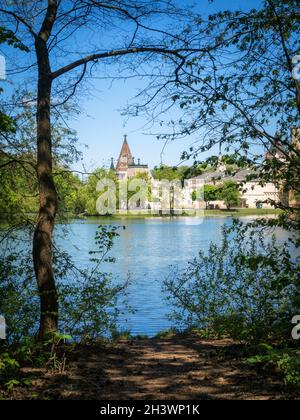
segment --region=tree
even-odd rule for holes
[[[77,175],[72,173],[71,169],[58,166],[54,168],[55,181],[57,189],[59,201],[59,213],[61,217],[64,217],[76,214],[84,213],[86,207],[81,192],[83,188],[83,185]]]
[[[37,211],[38,207],[37,187],[34,175],[34,170],[31,166],[24,163],[20,165],[20,161],[28,159],[28,156],[19,156],[19,158],[14,157],[15,161],[10,161],[9,171],[7,167],[7,157],[0,156],[1,195],[0,214],[1,219],[15,225],[22,224],[26,218],[25,214],[28,213]]]
[[[204,199],[206,203],[206,208],[207,210],[210,201],[213,201],[218,199],[219,195],[219,191],[220,187],[219,186],[211,185],[206,184],[201,190],[201,193],[203,190],[204,198]],[[192,199],[195,200],[197,195],[195,191],[192,194]]]
[[[28,50],[26,46],[15,36],[14,32],[2,26],[0,26],[0,45],[3,44],[7,44],[22,51],[28,52]],[[14,126],[13,120],[0,110],[0,133],[3,132],[13,131],[15,127]],[[4,89],[0,88],[0,93],[2,93]]]
[[[107,178],[112,180],[117,185],[117,181],[118,179],[115,173],[111,171],[104,168],[96,168],[93,172],[89,174],[87,181],[83,183],[79,191],[79,195],[82,205],[84,202],[84,212],[89,215],[93,215],[97,214],[96,205],[97,200],[99,196],[99,192],[97,190],[97,185],[100,180]],[[118,190],[116,190],[117,194],[116,200],[118,204]]]
[[[53,272],[52,253],[52,236],[59,203],[53,172],[53,150],[51,116],[54,110],[59,113],[59,106],[65,104],[75,93],[88,70],[92,72],[97,63],[106,60],[114,61],[119,58],[143,53],[143,60],[152,58],[156,54],[174,58],[172,64],[175,73],[192,47],[182,44],[181,48],[167,48],[166,37],[180,43],[180,38],[155,27],[151,31],[150,24],[152,17],[164,15],[169,17],[183,15],[183,11],[179,13],[170,1],[156,0],[152,2],[135,1],[125,2],[116,1],[102,2],[94,0],[79,1],[75,0],[69,1],[49,0],[45,2],[28,1],[24,3],[4,1],[0,11],[6,22],[13,30],[22,34],[22,39],[26,40],[29,49],[36,56],[31,55],[33,62],[28,68],[37,70],[36,113],[36,144],[37,150],[36,169],[39,194],[39,212],[33,240],[33,254],[34,268],[41,301],[41,309],[39,337],[43,338],[49,333],[58,329],[58,304],[56,286]],[[78,41],[80,36],[89,41],[80,44],[80,53],[68,52],[69,47]],[[107,33],[108,25],[115,32],[108,38]],[[64,77],[72,72],[73,78],[68,79]],[[54,105],[54,97],[62,100]],[[121,35],[121,28],[126,35]],[[91,42],[95,39],[96,43]]]
[[[220,43],[220,47],[208,52],[201,53],[188,59],[177,73],[177,78],[165,85],[164,79],[149,88],[144,94],[148,100],[154,98],[155,104],[151,103],[148,107],[150,113],[152,108],[168,111],[172,110],[175,115],[180,111],[178,121],[170,121],[167,132],[160,135],[165,141],[200,132],[202,140],[183,153],[182,159],[194,158],[196,166],[201,162],[201,153],[206,152],[217,144],[222,144],[224,149],[249,160],[256,173],[251,176],[261,183],[272,182],[281,190],[285,188],[299,195],[300,162],[300,148],[291,142],[291,128],[300,126],[300,83],[297,59],[300,49],[299,33],[300,29],[300,6],[298,0],[264,0],[259,8],[249,10],[226,11],[212,15],[205,19],[198,16],[193,24],[187,30],[189,37],[201,37],[202,43],[207,37],[212,44]],[[277,219],[269,222],[291,229],[295,232],[299,232],[300,208],[299,202],[290,205],[282,200],[275,201],[270,203],[286,211]],[[296,135],[299,144],[300,136],[299,129]],[[144,102],[139,106],[144,109]],[[269,151],[267,160],[264,156]]]
[[[158,168],[157,165],[152,172],[152,174],[155,179],[162,180],[168,180],[170,181],[181,178],[181,174],[179,172],[177,167],[173,167],[166,165],[161,164]]]
[[[7,44],[22,51],[27,52],[28,52],[28,48],[15,36],[14,32],[0,25],[0,45],[3,44]],[[12,132],[15,130],[15,126],[13,120],[3,112],[0,109],[0,133],[2,134],[8,132]],[[2,93],[4,89],[0,88],[0,93]]]
[[[20,192],[26,190],[31,199],[35,197],[32,195],[32,187],[31,180],[30,182],[27,171],[31,169],[24,165],[25,163],[25,157],[19,154],[17,157],[12,155],[11,150],[5,150],[1,147],[0,152],[0,165],[1,187],[1,194],[0,217],[5,217],[9,219],[11,214],[21,213],[28,202],[25,204],[21,197]],[[0,44],[7,44],[21,51],[28,52],[27,47],[15,36],[14,32],[0,25]],[[2,139],[14,134],[16,130],[16,122],[0,109],[0,141],[2,144]],[[8,167],[14,170],[9,175],[7,172]],[[4,89],[0,88],[0,93],[2,93]],[[29,207],[34,203],[30,202]]]
[[[240,202],[240,193],[238,185],[235,182],[231,181],[226,181],[222,184],[223,185],[219,187],[217,195],[219,199],[224,200],[226,206],[228,210],[232,207],[235,206],[239,206]]]

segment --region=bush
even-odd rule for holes
[[[1,256],[0,263],[0,314],[5,316],[7,327],[7,339],[9,343],[15,343],[20,342],[24,337],[35,334],[36,327],[39,317],[39,300],[32,268],[31,256],[28,252],[23,254],[6,248]]]
[[[249,343],[272,340],[283,341],[291,337],[291,318],[299,312],[300,303],[299,292],[299,270],[300,266],[299,257],[292,257],[289,245],[285,244],[279,245],[274,237],[266,239],[264,230],[258,229],[247,230],[242,222],[235,221],[232,228],[223,228],[222,244],[218,245],[211,243],[207,254],[201,251],[195,259],[189,263],[186,269],[165,281],[164,287],[174,308],[172,316],[182,326],[187,327],[194,326],[200,329],[209,330],[214,334],[227,335],[242,342]]]
[[[85,337],[108,337],[116,334],[118,314],[117,301],[126,297],[126,290],[127,282],[117,284],[111,274],[101,271],[103,262],[115,262],[109,255],[115,238],[118,234],[116,227],[108,226],[99,226],[96,235],[96,250],[90,252],[91,263],[88,269],[78,269],[68,254],[63,252],[54,245],[54,267],[59,299],[60,330],[76,339],[81,339]],[[7,341],[10,345],[22,342],[26,336],[34,336],[38,329],[39,313],[39,297],[34,276],[30,245],[31,232],[27,232],[29,241],[25,241],[25,232],[21,232],[22,245],[21,252],[12,251],[14,247],[20,247],[20,235],[14,241],[10,240],[10,247],[3,247],[0,263],[0,314],[5,316],[7,327]]]
[[[269,345],[265,345],[261,346],[259,354],[258,354],[247,359],[248,364],[267,370],[269,369],[277,371],[282,375],[285,383],[288,387],[300,389],[300,354],[299,350],[284,348],[286,349],[276,349]]]

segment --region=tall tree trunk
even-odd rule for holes
[[[58,301],[53,269],[52,237],[54,228],[55,218],[58,206],[58,198],[53,177],[52,168],[51,120],[50,115],[51,87],[52,83],[48,52],[46,42],[39,37],[36,41],[36,50],[39,74],[38,85],[37,114],[37,173],[39,193],[39,212],[33,240],[33,257],[35,273],[40,297],[40,319],[39,338],[42,339],[51,332],[57,331],[58,325]]]

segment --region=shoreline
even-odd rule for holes
[[[65,215],[58,215],[56,219],[56,224],[60,224],[69,223],[73,221],[107,221],[130,220],[149,220],[153,219],[166,220],[179,220],[183,218],[197,219],[214,218],[232,218],[263,217],[271,218],[273,217],[277,217],[282,214],[282,210],[276,209],[238,209],[236,210],[205,210],[203,212],[193,215],[185,214],[177,215],[141,214],[125,214],[103,215],[79,215],[66,213]],[[0,217],[0,227],[4,227],[8,225],[7,219]],[[28,213],[28,217],[34,220],[37,215],[33,213]]]
[[[238,209],[236,210],[204,210],[203,212],[193,215],[186,214],[176,215],[170,215],[148,214],[124,214],[102,215],[74,215],[70,217],[72,218],[81,220],[104,219],[145,219],[156,218],[163,219],[177,219],[184,218],[219,217],[235,217],[258,216],[279,216],[282,212],[281,210],[271,209]]]

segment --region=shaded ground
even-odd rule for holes
[[[78,346],[68,357],[65,373],[61,374],[40,369],[23,369],[25,375],[37,377],[28,388],[16,389],[12,398],[81,399],[200,399],[272,399],[289,398],[284,393],[284,389],[278,378],[255,372],[245,365],[239,351],[239,347],[228,340],[204,341],[196,336],[189,335],[167,338],[160,338],[137,340],[124,340],[108,347],[100,344],[84,345]]]

